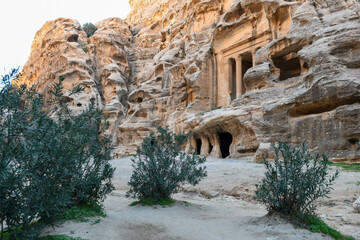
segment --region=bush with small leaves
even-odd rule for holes
[[[332,188],[332,184],[337,177],[339,173],[335,172],[332,176],[328,174],[328,166],[330,162],[324,154],[321,158],[319,155],[313,156],[309,153],[304,142],[300,148],[293,148],[287,143],[280,142],[277,146],[273,144],[272,146],[275,151],[275,162],[271,163],[264,158],[266,169],[265,177],[260,185],[256,185],[255,199],[266,205],[270,213],[277,212],[287,215],[301,216],[314,214],[315,206],[314,201],[320,198],[327,196]]]
[[[96,31],[97,29],[93,23],[87,23],[83,24],[83,27],[82,27],[85,32],[86,32],[87,36],[88,37],[92,36]]]
[[[35,87],[29,88],[23,85],[14,84],[17,72],[16,70],[4,77],[2,83],[3,87],[0,91],[0,221],[1,225],[0,240],[6,235],[10,239],[35,239],[39,234],[39,229],[45,224],[54,222],[65,209],[90,202],[101,202],[114,188],[111,182],[114,170],[107,160],[110,159],[110,150],[108,137],[99,135],[106,129],[101,112],[91,104],[82,114],[74,116],[68,107],[64,96],[62,84],[64,77],[59,78],[59,82],[53,85],[52,99],[45,104],[41,95],[35,91]],[[70,94],[76,94],[84,90],[76,85]]]
[[[161,199],[169,199],[172,193],[176,193],[181,185],[188,183],[195,185],[203,178],[207,175],[206,167],[201,165],[206,162],[206,157],[201,157],[195,154],[189,155],[181,151],[183,144],[187,142],[189,136],[181,133],[178,134],[170,132],[168,128],[157,127],[157,134],[153,132],[143,140],[142,146],[138,147],[136,156],[132,158],[134,171],[129,182],[130,189],[127,193],[127,197],[137,198],[141,201],[152,199],[157,202]]]

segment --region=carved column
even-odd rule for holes
[[[203,156],[207,156],[209,155],[208,151],[209,153],[209,146],[207,137],[203,136],[201,136],[202,145],[201,146],[201,154],[199,154]]]
[[[220,141],[219,137],[217,133],[216,133],[214,134],[213,135],[214,144],[213,149],[211,155],[211,156],[219,158],[223,157],[222,156],[220,148]]]
[[[253,67],[256,66],[255,62],[256,50],[254,50],[251,52],[252,58]]]
[[[217,53],[215,53],[214,56],[214,68],[215,70],[213,78],[214,80],[213,87],[214,85],[213,92],[213,107],[217,107],[218,105],[218,90],[219,92],[218,83],[219,74],[218,67],[219,69],[218,62],[219,62],[218,59],[219,58]]]
[[[228,89],[228,93],[231,93],[232,91],[232,70],[231,61],[229,57],[228,59],[226,59],[227,76]]]
[[[243,91],[242,86],[243,88],[242,80],[243,82],[242,75],[242,57],[240,54],[236,59],[236,98],[237,98],[241,97]]]

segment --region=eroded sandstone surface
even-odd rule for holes
[[[326,153],[332,160],[347,161],[360,161],[360,151],[356,148],[360,138],[360,9],[357,0],[296,0],[292,1],[274,0],[130,0],[132,11],[126,20],[111,18],[96,23],[98,30],[89,39],[77,21],[70,19],[57,19],[46,23],[36,34],[29,59],[23,69],[23,81],[28,84],[36,84],[38,89],[46,94],[57,79],[64,78],[64,89],[67,95],[74,83],[85,87],[85,92],[67,97],[74,113],[82,111],[93,100],[109,119],[115,157],[133,153],[144,137],[159,125],[167,125],[175,131],[192,131],[192,137],[187,149],[191,146],[199,153],[216,157],[250,157],[253,161],[260,160],[263,153],[270,156],[270,142],[285,141],[297,144],[306,141],[313,153]]]

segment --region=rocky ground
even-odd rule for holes
[[[127,239],[131,240],[170,239],[182,240],[189,239],[205,240],[232,239],[332,239],[321,234],[313,233],[303,229],[298,229],[278,217],[268,216],[265,207],[251,200],[255,189],[255,184],[260,182],[264,174],[264,168],[262,164],[251,163],[246,160],[208,158],[206,165],[208,170],[208,177],[195,187],[186,185],[179,193],[173,196],[176,203],[171,207],[158,207],[128,206],[133,200],[125,198],[125,193],[128,188],[127,184],[132,172],[130,157],[112,160],[112,164],[117,168],[114,177],[115,190],[106,200],[104,204],[108,216],[95,224],[87,222],[83,223],[68,222],[59,227],[46,229],[45,234],[65,234],[70,236],[93,240],[108,239]],[[337,180],[330,198],[322,200],[318,203],[319,207],[317,213],[332,227],[360,240],[360,214],[353,212],[352,204],[360,195],[360,173],[341,171],[340,176]]]

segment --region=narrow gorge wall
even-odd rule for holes
[[[82,95],[68,96],[68,101],[75,113],[83,110],[90,101],[95,101],[109,119],[115,157],[133,153],[144,137],[159,125],[168,125],[175,131],[193,131],[192,138],[187,147],[189,152],[191,144],[200,154],[221,157],[248,157],[260,161],[262,153],[269,154],[270,142],[285,141],[297,144],[306,141],[313,153],[327,153],[332,160],[359,161],[360,157],[356,144],[360,138],[360,28],[359,5],[356,0],[302,0],[294,1],[272,0],[130,0],[132,11],[126,20],[111,18],[96,23],[98,30],[88,39],[77,20],[59,19],[48,22],[36,34],[29,59],[23,70],[23,82],[30,84],[36,83],[39,90],[47,94],[52,83],[60,77],[64,78],[65,91],[69,91],[73,84],[81,84],[86,90]]]

